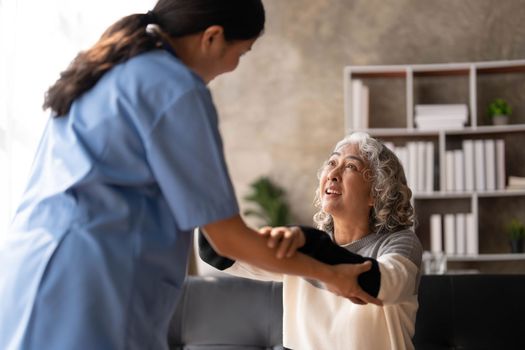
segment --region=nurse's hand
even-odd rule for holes
[[[369,270],[373,266],[369,260],[361,264],[343,264],[330,266],[333,267],[334,277],[330,283],[326,283],[326,288],[333,293],[339,296],[344,297],[356,304],[364,305],[370,303],[381,306],[382,302],[378,299],[370,295],[363,291],[358,283],[357,278],[360,274]]]
[[[267,238],[267,245],[268,247],[276,250],[276,257],[279,259],[293,257],[296,251],[305,244],[305,238],[304,234],[300,228],[296,226],[290,227],[271,227],[267,226],[260,229],[258,233]]]

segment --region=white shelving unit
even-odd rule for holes
[[[375,117],[371,110],[370,116],[371,128],[362,129],[375,137],[397,143],[405,143],[411,140],[421,140],[432,141],[435,145],[438,169],[437,182],[433,192],[414,192],[416,212],[427,203],[438,202],[444,207],[451,203],[456,203],[456,207],[468,207],[475,217],[475,229],[481,240],[479,223],[481,212],[480,205],[487,206],[486,202],[492,200],[508,200],[510,204],[515,200],[525,201],[525,190],[463,191],[459,192],[445,191],[445,152],[463,139],[496,138],[503,138],[513,141],[517,138],[525,138],[525,118],[521,119],[523,124],[513,124],[501,126],[485,125],[482,112],[477,110],[486,107],[480,104],[479,80],[487,76],[496,74],[516,76],[525,84],[525,60],[505,61],[412,65],[354,66],[345,66],[343,74],[345,132],[360,130],[354,126],[363,125],[352,114],[353,107],[352,80],[357,79],[368,81],[392,79],[403,82],[403,97],[398,103],[402,113],[397,115],[395,127],[385,127],[374,121]],[[415,127],[414,106],[418,104],[416,91],[418,78],[435,78],[439,79],[460,78],[464,82],[466,93],[462,100],[452,102],[466,104],[469,110],[469,119],[465,128],[458,130],[439,130],[435,131],[419,130]],[[503,250],[495,252],[490,249],[485,252],[480,249],[480,255],[447,255],[447,261],[504,261],[525,260],[525,254],[508,254]],[[525,161],[525,146],[518,151],[513,147],[512,152],[522,152],[514,155],[514,159],[518,156]],[[369,98],[372,105],[378,92],[371,89]],[[504,232],[494,232],[504,241]],[[428,228],[422,227],[423,235],[429,235]],[[428,223],[428,217],[419,220],[424,223]],[[525,172],[513,175],[525,176]],[[452,206],[450,210],[460,212]],[[422,242],[428,244],[428,238]],[[443,103],[441,102],[428,102],[424,103]],[[429,214],[423,209],[423,214]]]

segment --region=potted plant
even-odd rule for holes
[[[290,223],[290,213],[289,208],[285,200],[285,191],[275,184],[267,177],[261,177],[250,184],[251,192],[243,198],[247,201],[256,204],[256,209],[249,209],[242,212],[246,216],[254,216],[260,219],[263,223],[263,225],[273,226],[282,226]]]
[[[511,253],[523,253],[523,242],[525,238],[525,225],[517,219],[513,219],[507,226],[507,234],[508,234],[511,247]]]
[[[504,125],[508,124],[509,117],[512,113],[512,109],[505,99],[499,98],[494,99],[489,105],[488,110],[489,115],[491,118],[494,125]]]

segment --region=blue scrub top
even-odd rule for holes
[[[171,54],[163,50],[155,50],[135,57],[113,68],[91,89],[74,102],[67,116],[49,120],[35,159],[29,184],[17,211],[10,231],[0,243],[0,350],[25,349],[74,350],[81,349],[167,349],[167,328],[186,273],[193,228],[238,214],[239,210],[224,159],[217,117],[210,93],[203,81]]]

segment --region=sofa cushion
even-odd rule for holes
[[[282,349],[282,287],[280,283],[272,283],[256,281],[235,277],[189,277],[174,315],[170,329],[169,338],[170,349],[221,350],[239,350]]]

